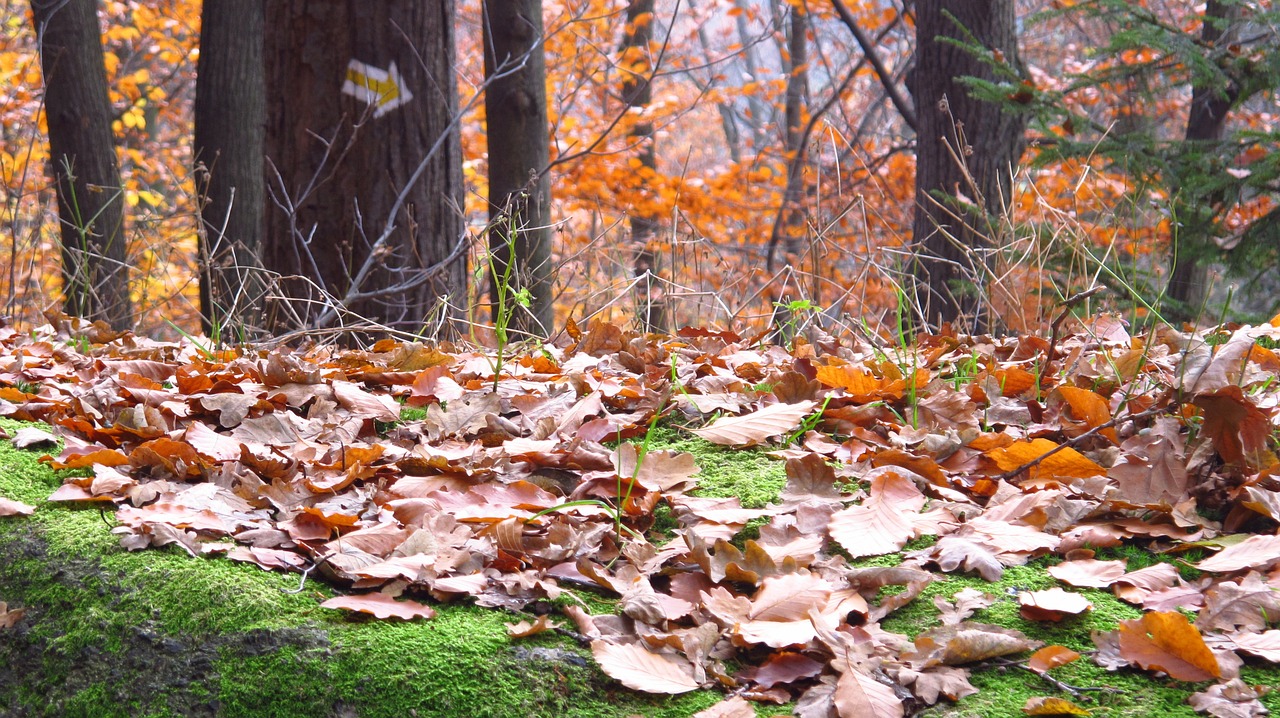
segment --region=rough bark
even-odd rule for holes
[[[253,337],[260,328],[265,287],[260,258],[265,204],[263,148],[266,116],[266,102],[263,65],[264,0],[220,0],[203,4],[194,118],[194,149],[197,188],[202,202],[200,242],[200,293],[202,321],[206,335],[227,334],[226,338]]]
[[[50,145],[50,173],[55,177],[61,229],[64,308],[68,314],[105,321],[115,329],[127,329],[134,323],[128,286],[128,270],[123,217],[123,190],[111,129],[111,111],[107,88],[96,0],[31,0],[45,83],[45,107]]]
[[[1177,213],[1180,225],[1173,241],[1173,262],[1166,294],[1173,303],[1169,316],[1192,321],[1205,305],[1209,290],[1209,264],[1213,260],[1202,251],[1211,246],[1215,208],[1223,199],[1219,192],[1190,203],[1184,202]],[[1241,89],[1238,83],[1230,81],[1224,84],[1205,82],[1194,84],[1184,139],[1194,152],[1223,139],[1229,112],[1239,99]],[[1217,49],[1226,29],[1223,25],[1231,19],[1234,4],[1218,0],[1209,0],[1204,11],[1204,21],[1200,37],[1202,46]]]
[[[454,72],[454,5],[452,1],[276,0],[267,4],[264,56],[268,102],[266,139],[268,207],[263,256],[265,267],[285,277],[276,288],[289,298],[269,301],[267,323],[275,332],[357,323],[364,319],[406,331],[433,330],[457,312],[466,295],[466,252],[460,211],[463,203],[459,135],[451,121],[457,105]],[[348,69],[352,60],[388,72],[393,62],[402,80],[397,89],[413,98],[378,115],[375,104],[342,92],[346,79],[363,88],[372,83]],[[384,101],[392,96],[390,89],[374,87]]]
[[[653,38],[654,0],[630,0],[626,15],[627,23],[621,50],[622,98],[626,106],[642,112],[652,101],[651,77],[652,71],[651,45]],[[638,278],[638,315],[645,331],[665,331],[668,327],[665,292],[657,282],[657,257],[653,247],[659,227],[659,218],[643,209],[634,208],[629,214],[630,240],[633,250],[633,275]],[[650,176],[657,170],[652,123],[641,120],[632,126],[628,138],[640,163],[641,183],[647,172]]]
[[[529,290],[530,308],[513,307],[511,328],[538,336],[546,336],[552,330],[554,321],[550,279],[551,265],[550,180],[544,175],[549,163],[549,141],[546,102],[546,78],[541,0],[487,0],[484,5],[485,103],[487,125],[490,233],[489,246],[493,262],[490,293],[491,302],[497,302],[500,282],[507,281],[507,293]],[[496,304],[492,307],[496,321],[498,309]]]
[[[1007,63],[1018,64],[1014,0],[917,0],[916,5],[917,48],[915,66],[907,78],[918,121],[916,203],[913,230],[916,252],[917,299],[927,323],[954,322],[962,317],[971,329],[985,329],[989,319],[982,310],[993,242],[987,217],[1006,208],[1010,192],[1011,175],[1024,147],[1025,119],[996,105],[972,98],[960,78],[968,76],[996,80],[992,69],[968,51],[947,41],[975,42],[1001,53]],[[946,198],[962,195],[982,205],[975,213],[962,210]]]

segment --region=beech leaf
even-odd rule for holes
[[[383,619],[392,617],[407,620],[418,618],[433,618],[436,612],[429,606],[410,600],[401,601],[382,593],[343,595],[329,599],[319,605],[324,608],[339,609],[370,614]]]
[[[779,403],[770,405],[752,413],[740,416],[722,417],[702,428],[690,432],[709,442],[723,445],[746,446],[758,444],[768,438],[790,432],[796,429],[803,418],[810,414],[817,405],[813,400],[806,400],[801,402],[790,404]]]
[[[1120,621],[1118,630],[1120,657],[1149,670],[1162,671],[1174,679],[1191,682],[1198,682],[1220,677],[1221,669],[1217,659],[1205,643],[1199,632],[1180,612],[1149,612],[1139,619]]]
[[[614,644],[599,639],[591,643],[593,656],[604,672],[627,687],[641,692],[663,694],[679,694],[698,689],[700,684],[693,677],[693,666],[685,657],[669,654],[655,653],[638,644]]]

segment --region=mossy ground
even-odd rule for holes
[[[54,506],[43,501],[62,479],[36,461],[39,451],[19,451],[0,441],[0,495],[40,506],[34,516],[0,519],[0,599],[30,611],[17,627],[0,633],[0,665],[24,667],[0,673],[0,715],[13,716],[548,716],[688,716],[720,699],[722,694],[707,690],[675,698],[645,697],[604,678],[583,649],[552,635],[512,643],[502,627],[512,616],[463,604],[443,605],[434,620],[404,623],[356,619],[317,606],[331,591],[310,580],[301,595],[282,592],[297,587],[297,575],[279,575],[222,559],[193,559],[177,550],[123,551],[110,531],[111,515],[93,508]],[[999,583],[953,574],[930,585],[918,599],[886,620],[885,629],[912,635],[938,624],[933,599],[972,586],[1001,598],[973,619],[1019,629],[1032,638],[1081,650],[1091,649],[1090,630],[1107,630],[1140,612],[1103,591],[1081,591],[1095,606],[1089,615],[1055,624],[1026,621],[1018,615],[1016,592],[1057,586],[1044,559],[1007,570]],[[730,450],[659,428],[650,439],[650,447],[691,451],[700,467],[699,494],[741,497],[745,506],[762,506],[775,498],[785,483],[783,463],[756,450]],[[1133,671],[1108,672],[1082,659],[1053,672],[1058,679],[1073,686],[1118,688],[1081,703],[1099,717],[1195,716],[1185,700],[1197,687]],[[924,714],[937,718],[983,718],[1019,715],[1027,697],[1059,694],[1038,677],[1017,668],[975,670],[971,681],[981,692],[956,704],[943,703]],[[1252,663],[1242,673],[1248,683],[1280,686],[1280,670]],[[1162,559],[1140,550],[1127,550],[1131,569]],[[902,559],[896,554],[861,561],[866,565],[893,565]],[[759,715],[786,714],[789,707],[758,706]],[[591,611],[609,610],[615,603],[594,596]],[[1280,695],[1262,699],[1273,710],[1280,710]],[[19,425],[0,419],[10,432]]]
[[[44,503],[62,478],[35,460],[43,451],[22,451],[0,441],[0,496],[39,506],[34,516],[0,518],[0,600],[29,611],[17,626],[0,634],[0,716],[116,716],[371,717],[646,716],[660,718],[686,717],[719,700],[723,694],[708,690],[673,698],[651,697],[631,692],[602,675],[582,648],[554,635],[512,642],[504,632],[512,616],[462,603],[439,606],[436,619],[403,623],[357,619],[317,606],[331,591],[311,580],[302,594],[284,593],[298,586],[298,576],[277,574],[223,559],[194,559],[177,550],[124,551],[110,532],[113,514],[90,507],[71,507]],[[20,424],[0,420],[11,433]]]

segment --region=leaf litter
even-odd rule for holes
[[[1112,318],[1103,337],[1084,325],[1050,343],[1031,337],[921,335],[911,351],[831,339],[790,352],[723,332],[688,330],[664,339],[601,323],[500,366],[483,350],[382,341],[366,350],[208,350],[190,342],[162,343],[64,319],[33,332],[0,327],[0,416],[52,424],[64,449],[43,459],[56,469],[79,469],[48,500],[113,506],[122,545],[133,550],[173,544],[195,557],[217,555],[346,587],[322,606],[399,620],[431,619],[430,601],[466,600],[516,612],[579,589],[617,596],[620,613],[594,615],[571,603],[561,610],[573,631],[543,616],[508,625],[513,638],[560,630],[587,642],[603,671],[633,690],[670,695],[720,685],[731,695],[701,716],[751,715],[749,702],[790,703],[801,716],[901,716],[973,693],[967,670],[994,661],[1016,661],[1041,675],[1082,656],[970,618],[996,598],[975,590],[936,600],[944,624],[909,638],[881,629],[880,620],[914,601],[939,572],[971,572],[990,581],[1038,556],[1062,557],[1049,572],[1067,586],[1018,596],[1027,620],[1058,621],[1090,609],[1073,587],[1108,589],[1146,613],[1094,637],[1100,666],[1148,670],[1186,681],[1217,681],[1190,699],[1196,709],[1216,715],[1262,715],[1258,690],[1239,681],[1241,655],[1279,662],[1280,562],[1276,355],[1276,326],[1225,328],[1208,337],[1163,331],[1132,337]],[[786,464],[787,483],[777,502],[761,509],[697,495],[698,471],[692,455],[650,449],[646,435],[659,420],[719,445],[762,446]],[[1195,565],[1205,576],[1188,582],[1168,562],[1129,572],[1123,561],[1096,560],[1092,548],[1126,543],[1162,552],[1192,547],[1220,549]],[[923,535],[938,539],[894,566],[859,566],[857,558],[893,554]],[[1027,702],[1027,714],[1088,714],[1070,701],[1048,697]],[[670,509],[675,529],[654,531],[658,507]],[[757,539],[730,541],[751,521],[762,522]],[[0,499],[0,513],[29,514],[34,508]],[[48,436],[24,430],[19,440],[38,447]],[[1194,624],[1173,607],[1202,607]],[[418,408],[421,418],[401,421],[402,405]]]

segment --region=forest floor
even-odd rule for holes
[[[1280,486],[1276,481],[1277,327],[1232,327],[1202,334],[1136,333],[1105,317],[1052,338],[922,337],[909,347],[872,339],[783,348],[710,331],[656,339],[598,324],[557,346],[525,347],[496,372],[493,356],[467,348],[384,343],[362,352],[217,350],[67,329],[0,335],[0,426],[14,441],[0,446],[0,663],[19,669],[0,672],[0,715],[65,716],[825,716],[1184,715],[1249,716],[1280,708],[1277,630]]]

